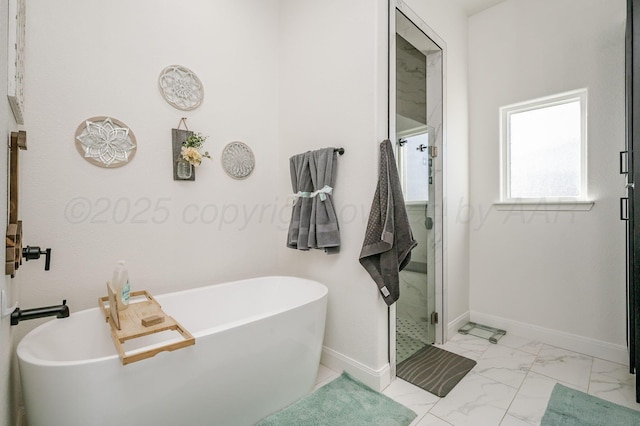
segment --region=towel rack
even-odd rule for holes
[[[345,151],[344,148],[340,147],[342,148],[334,148],[334,152],[336,152],[340,155],[343,155]]]

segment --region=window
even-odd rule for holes
[[[401,147],[398,152],[399,170],[404,197],[406,203],[417,203],[424,204],[429,201],[429,184],[432,183],[430,177],[431,177],[432,161],[429,156],[428,147],[435,142],[428,140],[433,137],[433,133],[425,129],[418,133],[401,138]]]
[[[586,201],[587,192],[586,171],[586,112],[587,90],[580,90],[500,108],[501,126],[501,157],[502,162],[501,189],[501,201],[508,203],[520,202],[529,203],[554,203]]]

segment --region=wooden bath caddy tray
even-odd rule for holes
[[[142,296],[147,299],[143,301],[132,301],[125,310],[119,310],[116,301],[116,296],[110,284],[107,282],[108,296],[99,298],[99,304],[105,316],[111,327],[111,332],[114,343],[124,365],[152,357],[157,354],[164,351],[171,351],[196,344],[195,338],[182,326],[170,316],[164,313],[159,303],[146,290],[131,292],[131,298]],[[141,352],[127,355],[122,345],[129,340],[169,330],[176,331],[182,336],[184,340],[170,343]]]

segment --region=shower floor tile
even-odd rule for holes
[[[402,318],[396,318],[396,364],[401,362],[430,343],[426,340],[426,325],[417,323],[413,321]]]

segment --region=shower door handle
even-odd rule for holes
[[[620,198],[620,220],[627,221],[629,220],[628,211],[628,198],[626,197],[622,197],[624,198]]]
[[[434,225],[433,218],[429,217],[426,217],[425,220],[425,227],[428,231],[429,230],[433,229],[433,223]]]
[[[620,174],[628,174],[629,170],[628,169],[628,151],[622,151],[620,152],[619,163],[619,170]]]

